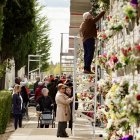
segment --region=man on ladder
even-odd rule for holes
[[[83,15],[83,20],[84,20],[81,25],[80,28],[80,36],[81,36],[83,40],[84,54],[84,73],[87,74],[93,74],[93,72],[91,70],[91,64],[93,59],[95,48],[95,40],[97,36],[97,32],[96,23],[104,16],[105,12],[106,11],[102,11],[100,14],[95,17],[92,14],[92,12],[85,12]]]

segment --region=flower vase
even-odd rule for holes
[[[140,118],[137,119],[136,127],[139,128],[140,126]]]
[[[124,68],[125,75],[127,75],[131,73],[132,72],[133,72],[132,68],[133,69],[132,67],[134,66],[129,65],[125,65]]]
[[[112,76],[112,70],[110,69],[106,69],[106,73],[111,76]]]
[[[127,35],[130,35],[130,32],[128,27],[126,27],[126,31]]]
[[[140,4],[138,4],[137,12],[138,14],[137,13],[138,16],[138,20],[140,17]]]
[[[124,69],[121,68],[117,70],[116,73],[117,77],[122,76],[124,76]]]
[[[128,26],[129,30],[129,31],[133,31],[133,30],[135,26],[135,17],[134,19],[130,19],[132,20],[130,21]]]
[[[139,75],[140,73],[140,65],[137,65],[137,71]]]

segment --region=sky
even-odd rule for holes
[[[65,33],[69,33],[69,29],[70,15],[70,0],[38,0],[40,4],[44,5],[46,6],[43,11],[43,15],[44,13],[48,18],[49,22],[50,34],[50,38],[52,43],[52,47],[50,51],[51,56],[50,57],[50,61],[53,61],[55,63],[60,62],[60,55],[61,37],[61,33]],[[64,47],[64,51],[67,51],[68,45],[68,34],[65,34],[63,39],[64,41],[63,43]]]

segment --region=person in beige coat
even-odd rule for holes
[[[58,92],[57,92],[55,100],[56,100],[57,107],[56,116],[56,120],[58,123],[57,137],[68,137],[67,132],[66,134],[67,122],[70,121],[70,116],[71,112],[70,108],[70,104],[73,100],[73,96],[72,98],[69,98],[69,97],[65,95],[65,85],[61,84],[59,84],[58,87]]]

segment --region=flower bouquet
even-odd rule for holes
[[[123,7],[123,11],[125,15],[127,20],[126,21],[128,24],[127,30],[128,28],[131,32],[134,28],[135,24],[135,19],[137,14],[136,13],[136,9],[129,3]]]
[[[122,20],[117,17],[119,16],[113,16],[108,23],[108,27],[110,30],[114,30],[114,31],[118,32],[122,30],[124,25],[123,26],[123,21]]]
[[[133,53],[132,54],[130,60],[131,58],[131,61],[136,68],[137,65],[137,70],[139,74],[140,72],[140,45],[137,43],[135,43],[132,48]]]
[[[135,19],[136,15],[136,9],[129,3],[126,5],[124,5],[123,10],[124,13],[130,20]]]
[[[127,115],[131,122],[132,123],[137,123],[139,121],[140,111],[140,94],[136,95],[134,94],[130,94],[125,97],[125,102],[127,110],[126,111]]]
[[[95,62],[103,68],[107,67],[106,66],[107,58],[107,54],[101,54],[103,55],[99,55],[96,60],[98,60]]]
[[[114,53],[110,53],[108,56],[108,62],[107,63],[108,67],[110,67],[113,71],[118,68],[119,68],[119,60],[117,54],[113,52]]]
[[[101,41],[103,42],[109,39],[108,38],[108,37],[104,31],[102,32],[98,32],[97,38]]]
[[[104,99],[106,98],[106,95],[112,86],[112,83],[110,78],[105,78],[107,79],[101,79],[98,83],[98,92],[103,95]]]
[[[120,51],[121,49],[119,57],[119,62],[124,66],[126,74],[127,73],[126,69],[127,70],[131,71],[130,67],[131,68],[130,66],[129,69],[125,66],[127,66],[132,64],[132,60],[131,57],[133,52],[131,46],[131,44],[127,43],[124,44],[124,46],[123,44],[121,48]]]

